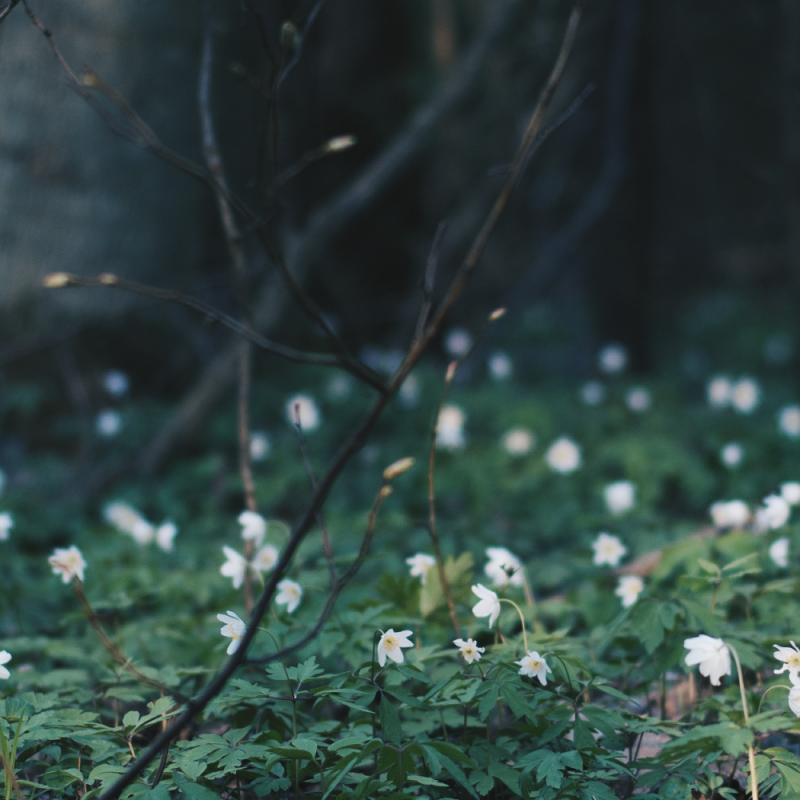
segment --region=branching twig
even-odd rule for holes
[[[7,4],[0,10],[0,22],[8,16],[15,6],[19,4],[20,0],[9,0]]]
[[[422,284],[422,300],[413,339],[414,343],[422,336],[431,310],[433,299],[433,290],[438,261],[441,242],[447,227],[447,222],[443,221],[439,225],[433,240],[426,264],[426,269]]]
[[[351,433],[320,480],[308,503],[293,527],[292,533],[272,573],[255,605],[238,648],[204,689],[188,702],[184,711],[164,730],[151,743],[116,781],[101,795],[100,800],[113,800],[133,781],[224,687],[237,669],[246,660],[247,652],[262,619],[271,602],[278,583],[283,578],[300,543],[305,539],[334,484],[349,461],[364,445],[391,398],[399,389],[406,376],[418,362],[427,345],[442,327],[446,313],[460,294],[484,251],[490,236],[507,205],[526,158],[527,150],[533,143],[544,115],[561,77],[574,42],[581,13],[581,0],[577,0],[571,15],[556,63],[526,131],[515,161],[515,169],[509,176],[497,200],[436,315],[419,341],[410,350],[400,367],[392,378],[387,393],[378,396],[366,416]],[[383,499],[381,495],[387,496],[390,488],[384,484],[376,500],[359,557],[365,557],[374,529],[374,521]],[[316,625],[300,641],[284,649],[283,653],[292,652],[313,639],[321,629],[325,620],[322,615]],[[348,580],[358,567],[354,564],[339,580]],[[331,592],[324,610],[331,608],[335,598]]]

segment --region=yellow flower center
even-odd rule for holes
[[[474,646],[469,645],[464,647],[462,651],[464,657],[474,656],[476,652]]]
[[[800,670],[800,653],[793,653],[787,657],[787,663],[790,669],[795,670],[795,669]]]
[[[233,626],[233,623],[229,623],[227,627],[229,632],[229,636],[234,640],[239,640],[243,637],[236,632]]]
[[[398,642],[395,637],[390,635],[385,637],[383,644],[385,650],[390,651],[395,650],[398,646]]]
[[[534,659],[529,659],[528,666],[533,671],[539,671],[542,665],[541,661]]]

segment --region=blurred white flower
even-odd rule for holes
[[[436,441],[437,448],[452,451],[460,450],[465,446],[464,425],[466,418],[465,414],[461,408],[455,405],[446,405],[441,408],[437,422]]]
[[[275,603],[279,605],[285,605],[288,613],[292,613],[300,604],[303,592],[301,586],[296,582],[289,579],[284,579],[277,584],[278,593],[275,597]]]
[[[267,459],[271,450],[271,443],[268,435],[262,431],[253,431],[250,436],[250,457],[253,462],[261,462]]]
[[[298,419],[301,428],[304,433],[309,433],[314,431],[319,427],[321,420],[319,411],[315,401],[311,396],[304,394],[298,394],[291,397],[286,403],[285,409],[287,419],[293,425],[297,425]]]
[[[628,362],[628,354],[626,349],[622,344],[613,342],[606,345],[601,349],[598,355],[598,367],[603,373],[610,374],[618,374],[624,371]]]
[[[784,568],[788,568],[789,547],[790,543],[789,539],[785,537],[781,537],[773,542],[770,546],[768,551],[771,559],[778,567]]]
[[[791,647],[781,646],[777,644],[773,645],[776,651],[773,656],[784,664],[779,670],[775,670],[775,674],[780,674],[787,671],[791,674],[797,676],[800,671],[800,651],[794,641],[790,641]]]
[[[413,647],[413,643],[407,638],[412,635],[412,631],[408,630],[396,632],[392,629],[388,629],[381,637],[378,643],[377,650],[378,661],[380,666],[384,668],[387,657],[396,663],[403,663],[404,659],[402,648],[406,648]]]
[[[122,426],[122,421],[120,415],[115,410],[107,409],[102,411],[97,415],[95,423],[96,430],[98,434],[106,438],[113,438],[118,434]]]
[[[118,528],[120,531],[131,534],[137,523],[144,519],[142,515],[137,510],[127,503],[122,501],[114,501],[105,506],[103,511],[103,515],[106,521]]]
[[[639,595],[644,589],[644,582],[639,576],[631,575],[620,577],[617,587],[614,594],[621,598],[622,607],[627,608],[633,605],[637,600]]]
[[[785,482],[780,486],[781,495],[785,501],[791,505],[796,505],[800,503],[800,482]]]
[[[786,436],[793,439],[800,437],[800,406],[796,405],[791,405],[785,407],[780,410],[778,417],[779,430]]]
[[[592,545],[594,552],[593,563],[598,566],[605,564],[616,567],[624,556],[628,551],[618,537],[602,531]]]
[[[267,532],[267,521],[262,515],[246,510],[238,516],[238,521],[242,528],[241,535],[243,540],[248,541],[253,540],[256,547],[260,546]]]
[[[243,556],[233,549],[227,546],[223,546],[222,550],[227,560],[222,566],[220,570],[221,574],[232,579],[233,588],[237,589],[241,587],[248,567],[247,561]]]
[[[10,531],[14,524],[13,518],[10,512],[2,512],[0,515],[0,541],[5,541],[9,539],[10,535]]]
[[[629,391],[626,397],[626,404],[630,410],[636,413],[641,413],[649,409],[651,405],[651,394],[646,388],[640,387],[635,387]]]
[[[220,632],[223,637],[231,638],[232,640],[227,649],[227,654],[230,655],[237,651],[246,632],[246,624],[235,612],[228,610],[226,614],[218,614],[216,618],[224,624]]]
[[[279,557],[279,551],[273,544],[267,544],[258,550],[253,559],[252,564],[253,568],[260,572],[268,572],[272,570],[277,562]]]
[[[791,513],[791,508],[784,498],[779,495],[769,495],[763,499],[764,505],[755,511],[755,528],[756,532],[761,533],[771,530],[775,530],[782,527],[787,523]]]
[[[156,529],[155,538],[157,544],[159,548],[166,552],[171,552],[174,548],[174,539],[178,532],[177,526],[171,521],[166,521]]]
[[[3,650],[4,651],[0,651],[0,679],[10,679],[10,672],[4,665],[8,663],[12,658],[11,654],[7,651]]]
[[[109,370],[103,377],[103,387],[108,394],[113,397],[122,397],[129,391],[129,380],[127,375],[123,372],[119,370]]]
[[[788,705],[795,716],[800,716],[800,678],[790,674],[790,679],[793,685],[788,694]]]
[[[406,559],[406,563],[411,567],[410,574],[413,577],[420,577],[421,584],[425,585],[427,581],[427,575],[430,569],[434,566],[436,562],[434,557],[426,554],[419,553]]]
[[[525,676],[533,678],[538,678],[542,685],[547,685],[547,679],[546,674],[552,671],[547,664],[544,658],[535,651],[528,651],[526,655],[520,661],[514,662],[520,666],[519,674]]]
[[[535,444],[535,438],[531,431],[524,427],[516,427],[506,432],[502,438],[502,446],[509,455],[516,456],[520,456],[525,455],[531,451]]]
[[[152,542],[156,533],[155,527],[148,521],[142,518],[133,525],[130,531],[131,535],[137,543],[142,546],[146,545]]]
[[[581,465],[581,452],[579,446],[573,441],[566,437],[561,437],[552,443],[546,454],[546,460],[551,469],[562,474],[568,474],[578,469]]]
[[[353,386],[353,380],[349,375],[342,373],[337,373],[330,378],[326,387],[326,393],[329,399],[336,401],[347,399],[351,394]]]
[[[722,639],[711,637],[702,633],[702,635],[684,640],[684,647],[690,651],[685,658],[685,662],[689,667],[699,663],[700,674],[709,678],[712,685],[719,687],[721,676],[731,674],[731,662],[729,649]]]
[[[445,350],[452,358],[459,358],[467,354],[473,343],[473,337],[466,329],[460,328],[454,328],[447,333],[445,339]]]
[[[494,586],[503,587],[508,584],[516,586],[523,586],[525,581],[522,563],[518,557],[505,548],[497,547],[488,547],[485,552],[490,561],[486,564],[484,571],[487,577],[491,579]]]
[[[732,442],[725,445],[720,452],[720,458],[724,466],[731,469],[738,467],[742,462],[744,455],[744,448],[738,443]]]
[[[734,387],[730,379],[726,376],[714,376],[708,383],[706,387],[707,400],[709,405],[714,408],[725,408],[731,404]]]
[[[750,511],[746,503],[740,500],[732,500],[730,501],[720,501],[713,503],[709,510],[714,525],[719,528],[734,528],[738,529],[744,527],[750,519]]]
[[[618,516],[633,508],[635,504],[636,496],[636,487],[631,481],[621,480],[607,485],[604,489],[604,497],[607,508],[613,515]]]
[[[755,410],[760,401],[760,388],[758,383],[753,378],[743,377],[732,387],[731,403],[735,411],[742,414],[750,414]]]
[[[509,379],[513,373],[513,364],[508,354],[499,350],[490,356],[488,362],[488,368],[491,378],[496,381],[503,381]]]
[[[595,406],[601,404],[605,398],[606,392],[605,386],[600,381],[588,381],[580,388],[580,397],[583,403],[590,406]]]
[[[405,379],[401,385],[398,394],[398,398],[401,405],[405,408],[415,408],[419,401],[420,391],[418,378],[414,375],[410,373]]]
[[[479,602],[472,608],[473,614],[477,617],[489,617],[488,624],[490,629],[499,616],[501,608],[499,599],[496,593],[479,584],[472,586],[472,592],[479,597]]]
[[[485,648],[478,647],[476,641],[470,638],[465,641],[459,638],[452,642],[460,649],[460,654],[467,664],[471,664],[475,661],[479,661],[481,657],[481,654],[485,652]]]
[[[82,583],[84,579],[84,571],[87,565],[80,551],[76,546],[73,545],[68,548],[56,548],[51,556],[48,557],[48,561],[52,568],[53,574],[61,576],[63,583],[67,584],[76,576]]]

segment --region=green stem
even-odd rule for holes
[[[518,614],[521,621],[523,638],[523,642],[525,651],[525,655],[527,655],[528,651],[526,631],[526,627],[524,617],[521,610],[517,604],[511,600],[506,598],[500,598],[499,602],[505,602],[511,605],[516,609]]]
[[[740,660],[736,650],[731,644],[726,644],[734,658],[736,665],[745,725],[749,725],[749,714],[742,670]],[[758,781],[755,760],[755,752],[752,744],[748,746],[748,757],[751,780],[751,792],[752,800],[759,800],[758,789]]]
[[[762,708],[763,702],[767,694],[771,691],[775,689],[786,689],[791,691],[792,686],[781,685],[777,685],[771,687],[765,691],[760,700],[758,709],[758,713],[760,713]]]

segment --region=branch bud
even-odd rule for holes
[[[489,323],[493,323],[505,315],[507,310],[506,308],[498,308],[489,315],[488,320]]]
[[[379,494],[380,498],[383,499],[387,498],[388,496],[392,494],[393,490],[391,486],[385,485],[380,489]]]
[[[55,273],[51,273],[45,276],[42,280],[43,287],[48,288],[61,288],[68,285],[70,282],[70,275],[65,272],[57,272]]]
[[[448,366],[445,378],[446,383],[450,383],[453,379],[455,374],[458,367],[458,361],[452,361]]]
[[[291,20],[287,20],[282,25],[280,31],[280,42],[282,46],[292,50],[296,50],[300,41],[300,33],[296,25]]]
[[[326,152],[338,152],[349,148],[353,146],[357,143],[357,138],[353,135],[345,135],[332,138],[326,143],[325,148]]]
[[[405,457],[394,462],[385,469],[383,473],[383,477],[385,481],[390,481],[409,469],[414,465],[415,461],[414,457]]]
[[[115,275],[110,273],[102,273],[98,279],[101,284],[111,286],[115,285],[119,282],[119,278]]]

